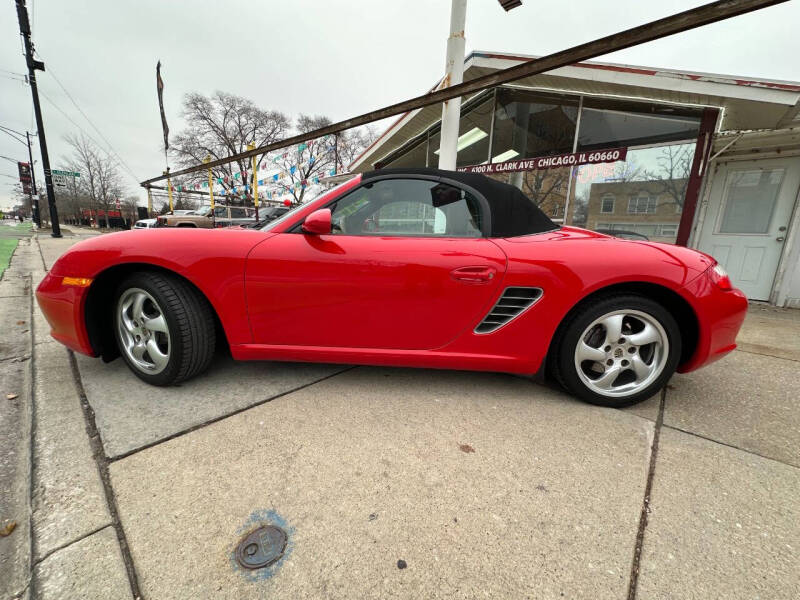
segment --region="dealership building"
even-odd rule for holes
[[[734,281],[751,299],[800,309],[800,83],[767,80],[593,62],[561,68],[462,98],[457,160],[458,169],[480,172],[517,186],[555,221],[632,238],[687,245],[713,255],[728,271]],[[438,166],[441,104],[404,113],[349,166],[352,173],[384,168]],[[475,51],[465,59],[465,82],[515,65],[535,57]]]

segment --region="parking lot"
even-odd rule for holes
[[[73,355],[47,336],[47,325],[31,301],[31,288],[57,257],[83,234],[56,240],[42,235],[19,247],[0,291],[17,302],[4,308],[6,320],[32,313],[31,350],[33,462],[32,528],[33,597],[141,598],[479,598],[796,598],[800,580],[800,414],[800,312],[753,305],[740,338],[740,349],[724,360],[693,374],[675,376],[662,393],[628,410],[603,409],[578,402],[556,388],[504,374],[283,363],[237,363],[220,356],[209,373],[174,388],[145,386],[120,360],[109,363]],[[237,565],[232,553],[243,534],[261,523],[280,524],[289,534],[283,558],[265,569],[250,572]],[[28,351],[9,349],[9,358]]]

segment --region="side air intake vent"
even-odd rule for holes
[[[493,332],[505,325],[517,317],[539,300],[543,294],[542,289],[533,287],[510,287],[505,290],[500,298],[488,314],[476,327],[474,331],[478,334],[485,334]]]

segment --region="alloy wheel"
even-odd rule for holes
[[[603,396],[619,398],[634,395],[649,386],[663,371],[669,355],[669,339],[662,325],[652,316],[644,312],[635,310],[618,310],[606,314],[593,321],[580,336],[574,355],[575,366],[580,380],[592,391]]]
[[[129,288],[122,293],[117,304],[116,321],[120,342],[120,346],[132,365],[143,373],[156,374],[164,370],[169,363],[171,348],[169,331],[163,310],[152,296],[141,288]]]

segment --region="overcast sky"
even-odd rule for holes
[[[218,89],[248,97],[263,108],[276,109],[295,117],[301,113],[324,114],[337,121],[423,93],[442,75],[449,22],[450,0],[308,0],[244,2],[129,0],[28,0],[37,52],[48,72],[37,74],[52,168],[61,168],[69,151],[63,137],[82,129],[99,142],[104,142],[55,81],[55,76],[134,173],[123,169],[128,193],[143,195],[137,181],[159,174],[165,168],[155,88],[155,64],[160,58],[165,82],[165,107],[172,132],[181,130],[180,99],[189,91],[209,92]],[[775,79],[800,81],[798,24],[800,20],[800,0],[603,57],[605,61]],[[574,0],[562,3],[523,0],[523,6],[506,14],[495,0],[469,0],[466,33],[467,52],[476,49],[543,55],[705,3],[686,0]],[[25,73],[14,0],[2,0],[0,7],[0,125],[22,131],[34,129],[30,90],[15,74]],[[0,208],[10,204],[15,164],[0,158]],[[0,132],[0,155],[26,161],[25,147]],[[36,179],[44,189],[40,162]]]

